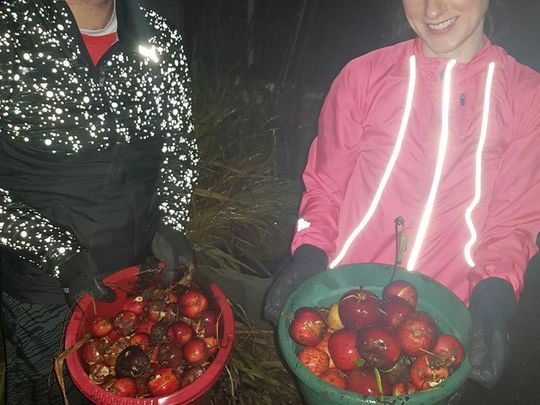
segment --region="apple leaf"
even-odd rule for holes
[[[358,359],[355,360],[355,365],[359,368],[363,367],[365,363],[365,360],[362,358]]]

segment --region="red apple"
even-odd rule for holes
[[[325,319],[317,309],[308,307],[302,307],[297,309],[289,327],[289,334],[292,340],[300,345],[313,347],[320,343],[326,333],[327,327]]]
[[[124,377],[116,380],[109,389],[109,391],[121,397],[129,397],[134,398],[137,394],[137,387],[136,383],[134,379],[129,377]]]
[[[139,318],[137,314],[131,311],[127,310],[121,310],[117,315],[114,320],[114,327],[118,334],[124,336],[128,336],[135,332],[139,322]]]
[[[393,331],[386,327],[376,325],[370,327],[363,331],[358,333],[357,342],[357,349],[360,354],[367,364],[378,369],[387,370],[394,366],[399,359],[401,354],[399,343]]]
[[[199,366],[191,366],[185,373],[182,378],[181,384],[183,388],[184,387],[194,382],[196,379],[200,377],[204,374],[205,370],[203,367]]]
[[[203,313],[207,308],[208,304],[208,299],[201,291],[197,290],[188,290],[183,294],[178,297],[178,302],[179,312],[182,316],[186,316],[190,319],[195,319],[200,318]]]
[[[328,345],[329,339],[332,334],[333,333],[326,333],[325,335],[319,344],[315,346],[317,348],[324,351],[329,355],[330,361],[329,367],[331,368],[335,368],[335,365],[330,355],[329,348],[328,350]]]
[[[451,335],[440,335],[432,351],[435,354],[442,360],[445,366],[450,367],[456,367],[460,364],[463,359],[464,355],[464,349],[460,341],[455,337]]]
[[[103,361],[102,357],[105,351],[106,343],[105,339],[90,339],[88,343],[83,346],[81,354],[83,358],[87,365],[92,365]]]
[[[381,315],[379,307],[379,299],[375,294],[363,289],[353,289],[343,295],[338,304],[339,314],[341,321],[346,328],[360,330],[376,323]]]
[[[170,343],[162,343],[157,346],[157,352],[156,357],[157,361],[162,367],[167,368],[175,368],[182,364],[183,360],[183,356],[182,349],[175,345]]]
[[[346,378],[343,373],[341,373],[338,369],[334,368],[330,368],[319,375],[322,380],[336,387],[341,389],[345,389],[346,385]]]
[[[149,334],[141,332],[140,332],[133,334],[130,339],[130,345],[135,345],[140,347],[144,352],[148,352],[148,351],[150,347],[150,338]]]
[[[373,368],[359,368],[351,371],[347,378],[346,385],[346,389],[360,394],[374,396],[387,395],[391,395],[391,385],[387,380],[385,375],[381,373],[380,375],[382,387],[378,388],[377,379]]]
[[[391,297],[396,296],[406,300],[409,304],[415,308],[417,303],[417,291],[413,284],[403,280],[394,280],[389,283],[384,287],[382,295],[383,299],[387,299]]]
[[[137,334],[138,333],[143,333],[150,334],[151,331],[156,322],[149,319],[143,319],[138,325],[136,329]]]
[[[399,382],[392,385],[392,395],[394,396],[407,395],[415,393],[417,391],[413,384],[411,384],[403,382]]]
[[[410,377],[411,381],[418,390],[424,390],[432,388],[436,386],[448,378],[449,374],[448,368],[438,363],[441,363],[432,356],[426,354],[422,354],[415,359],[411,366],[410,373]]]
[[[199,365],[204,363],[208,360],[210,353],[207,345],[203,338],[196,337],[192,337],[183,347],[183,354],[184,358],[188,364],[193,365]]]
[[[209,352],[210,356],[214,356],[217,352],[219,348],[219,344],[217,338],[212,336],[208,336],[203,338],[207,345]]]
[[[176,391],[180,388],[180,380],[173,371],[171,368],[157,370],[148,380],[147,385],[148,391],[154,396],[159,396],[168,395]]]
[[[405,318],[414,311],[414,307],[409,304],[408,302],[401,298],[395,296],[383,300],[381,303],[381,310],[382,314],[381,318],[381,322],[387,326],[391,328],[396,328],[401,322]]]
[[[358,352],[356,343],[357,337],[357,332],[351,329],[343,328],[333,333],[330,337],[328,343],[328,348],[331,358],[338,369],[346,371],[356,368],[363,363],[361,356]]]
[[[150,320],[157,322],[164,318],[166,314],[166,310],[167,304],[165,300],[159,299],[154,299],[149,302],[147,308],[147,315]]]
[[[170,342],[183,346],[186,342],[190,340],[193,335],[193,331],[190,325],[183,321],[178,321],[173,323],[168,327],[167,332],[167,337]]]
[[[201,318],[200,327],[200,331],[204,336],[209,337],[216,337],[218,333],[218,316],[217,312],[213,309],[207,309],[203,314]]]
[[[329,357],[327,353],[321,350],[314,347],[304,347],[298,354],[298,358],[303,365],[314,374],[318,376],[329,368]]]
[[[88,329],[91,334],[95,337],[99,338],[105,336],[111,332],[113,328],[113,324],[109,318],[103,317],[98,317],[91,321]]]
[[[439,333],[436,324],[428,313],[420,311],[415,311],[402,321],[398,327],[397,332],[397,337],[403,352],[409,356],[416,357],[428,351],[432,350],[438,338]]]

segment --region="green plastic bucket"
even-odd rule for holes
[[[459,395],[459,391],[467,380],[471,370],[468,356],[448,379],[432,389],[405,396],[374,397],[361,395],[334,387],[315,376],[298,360],[297,356],[300,346],[293,342],[288,335],[288,330],[292,317],[297,308],[305,306],[327,307],[339,300],[343,294],[352,288],[363,286],[381,297],[383,288],[391,279],[395,267],[386,265],[368,264],[357,264],[340,267],[314,276],[302,283],[290,296],[283,309],[284,315],[279,319],[278,332],[280,349],[287,364],[296,377],[301,394],[306,403],[312,405],[351,404],[425,405],[448,404]],[[410,272],[398,267],[394,278],[408,281],[416,286],[418,293],[417,309],[430,313],[443,333],[455,335],[467,349],[468,345],[470,328],[470,317],[469,312],[462,302],[449,290],[437,282],[416,272]]]

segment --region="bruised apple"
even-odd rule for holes
[[[114,320],[114,327],[117,332],[122,336],[128,336],[135,332],[139,322],[139,318],[137,314],[131,311],[127,310],[121,310],[117,315]]]
[[[305,347],[298,353],[298,357],[301,363],[309,370],[314,374],[318,376],[322,373],[329,369],[329,357],[327,353],[322,350],[318,349],[314,347]]]
[[[460,341],[456,337],[449,335],[444,334],[440,335],[432,351],[435,354],[442,360],[445,366],[450,367],[456,367],[462,362],[464,355],[464,349]]]
[[[109,318],[103,317],[96,317],[90,324],[88,329],[94,337],[99,338],[107,335],[111,332],[113,328],[113,324]]]
[[[411,366],[410,373],[410,380],[418,390],[426,390],[436,386],[448,378],[449,374],[448,368],[443,365],[433,356],[426,354],[422,354],[415,359]]]

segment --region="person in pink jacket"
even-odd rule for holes
[[[317,136],[312,144],[303,177],[305,192],[301,201],[298,224],[292,243],[293,260],[278,276],[269,292],[265,306],[266,318],[275,322],[288,295],[304,279],[319,271],[351,263],[377,263],[394,264],[396,260],[396,228],[408,242],[399,257],[402,266],[435,279],[453,291],[472,311],[472,334],[469,354],[473,369],[472,378],[486,387],[492,387],[499,379],[509,359],[507,324],[521,290],[528,261],[538,251],[535,242],[540,223],[540,74],[516,61],[502,49],[492,44],[483,31],[489,0],[403,0],[405,15],[417,38],[368,53],[348,63],[334,81],[321,111]]]

